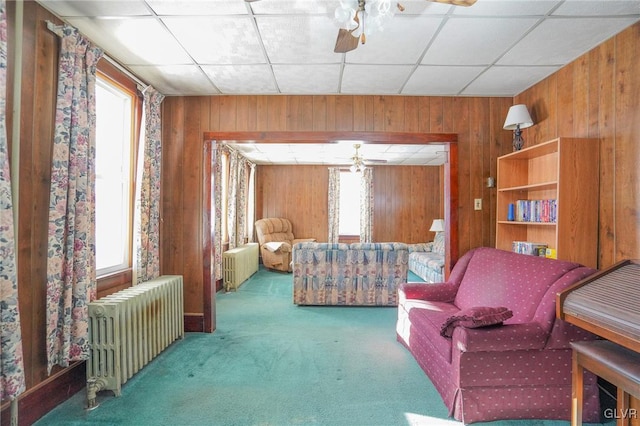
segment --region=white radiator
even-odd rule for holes
[[[175,340],[184,337],[183,277],[176,275],[165,275],[118,292],[89,303],[89,333],[90,357],[87,361],[87,392],[89,408],[96,408],[96,393],[102,390],[112,390],[117,397],[121,395],[121,386]]]
[[[249,243],[224,252],[223,255],[223,284],[226,291],[235,290],[245,281],[258,270],[258,250],[259,252],[258,243]]]

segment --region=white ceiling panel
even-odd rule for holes
[[[154,81],[153,87],[159,92],[168,96],[175,95],[215,95],[221,93],[212,84],[200,68],[195,65],[142,66],[139,66],[135,65],[130,67],[134,73],[144,80],[149,81]]]
[[[225,66],[203,65],[202,69],[210,78],[218,89],[224,93],[237,94],[273,94],[277,92],[273,76],[268,65],[245,65]]]
[[[433,66],[419,66],[413,73],[403,89],[402,93],[408,95],[417,95],[421,93],[428,92],[439,95],[461,94],[463,89],[479,75],[480,75],[486,67],[471,67]]]
[[[419,61],[425,49],[441,24],[443,18],[434,18],[419,16],[408,17],[402,16],[396,16],[383,32],[372,34],[367,37],[365,45],[361,45],[355,50],[346,54],[346,61],[350,63],[368,63],[375,64],[379,63],[392,64],[414,64]],[[334,29],[334,33],[336,36],[338,30]],[[414,40],[408,44],[407,40]]]
[[[333,16],[336,8],[339,4],[339,0],[279,0],[275,1],[257,1],[252,4],[251,7],[256,15],[272,14],[283,15],[281,14],[302,15],[309,14]]]
[[[448,19],[437,38],[423,58],[422,64],[453,65],[460,63],[460,58],[464,57],[464,63],[471,65],[489,65],[493,63],[512,45],[532,28],[538,20],[534,18],[505,19],[497,18],[460,18],[458,19]],[[451,40],[457,40],[453,44]]]
[[[146,2],[155,13],[160,16],[175,15],[180,15],[185,16],[189,15],[194,17],[212,15],[240,15],[248,13],[247,8],[245,3],[237,0],[199,0],[195,1],[191,0],[146,0]]]
[[[90,39],[116,59],[127,65],[160,65],[189,64],[194,63],[178,42],[160,22],[152,18],[114,19],[82,18],[68,18],[69,23],[78,28],[82,28],[82,32]]]
[[[540,81],[546,76],[558,70],[560,67],[534,67],[530,68],[510,67],[492,67],[484,72],[463,91],[462,95],[475,96],[507,96],[519,87],[525,85],[529,87]]]
[[[314,164],[337,165],[352,165],[352,158],[355,154],[355,147],[353,141],[346,143],[328,144],[286,144],[270,143],[266,144],[236,143],[227,143],[231,148],[236,150],[244,156],[257,164]],[[418,145],[411,145],[369,144],[363,143],[357,152],[364,159],[365,163],[385,165],[442,165],[446,159],[445,147],[440,144]]]
[[[113,0],[109,1],[99,0],[79,0],[67,1],[53,0],[44,5],[52,9],[61,16],[72,17],[106,17],[129,16],[150,16],[152,13],[143,1],[133,0]]]
[[[292,15],[287,17],[273,16],[257,17],[256,20],[269,60],[273,63],[287,64],[302,63],[316,64],[321,63],[336,63],[340,61],[342,55],[333,52],[338,29],[330,18],[322,16],[308,16]]]
[[[601,1],[587,0],[565,0],[551,15],[558,16],[605,16],[628,15],[638,14],[640,10],[640,6],[637,1],[629,0],[624,1],[612,0]]]
[[[567,19],[561,18],[545,20],[518,43],[516,47],[508,52],[498,61],[498,65],[559,65],[566,64],[633,23],[638,18],[607,18],[602,17],[598,18]]]
[[[310,94],[323,93],[334,94],[338,92],[340,78],[341,66],[337,64],[332,65],[273,65],[273,70],[280,91],[284,93],[295,93]]]
[[[73,26],[105,50],[107,55],[138,75],[143,82],[154,86],[166,95],[277,93],[286,94],[401,94],[421,96],[515,96],[596,46],[640,20],[640,0],[478,0],[472,7],[460,7],[423,0],[400,0],[406,10],[395,13],[382,32],[369,33],[367,43],[346,54],[333,52],[339,27],[333,15],[340,0],[98,0],[36,0],[42,5]],[[202,68],[209,67],[207,73],[219,86],[212,84]]]
[[[197,63],[203,64],[222,65],[251,64],[266,63],[266,59],[252,22],[251,18],[245,17],[165,17],[162,21]],[[194,26],[198,28],[197,32],[193,31]]]
[[[471,7],[458,7],[453,10],[452,15],[479,16],[514,17],[531,16],[537,16],[544,17],[560,4],[564,0],[480,0]],[[586,0],[590,2],[595,0]]]
[[[344,69],[341,89],[341,93],[360,94],[370,93],[375,88],[376,93],[387,94],[398,94],[414,67],[406,65],[390,65],[378,66],[370,65],[348,64]]]

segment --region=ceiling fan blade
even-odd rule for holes
[[[345,53],[356,49],[358,45],[359,38],[352,35],[352,31],[346,29],[340,28],[338,34],[334,50],[335,53]]]
[[[387,160],[381,159],[364,159],[365,164],[366,163],[377,164],[382,164],[387,163]]]
[[[468,7],[471,6],[476,3],[477,0],[426,0],[429,1],[443,3],[450,4],[458,6]]]

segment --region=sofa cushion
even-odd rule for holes
[[[563,276],[580,265],[576,263],[551,259],[535,256],[514,253],[507,251],[484,247],[475,249],[460,284],[454,304],[462,310],[476,306],[508,306],[513,312],[513,316],[506,324],[524,323],[532,321],[541,302],[550,287]],[[548,306],[547,309],[554,310],[554,306]]]
[[[461,311],[452,316],[448,317],[441,326],[440,330],[440,334],[445,337],[451,337],[455,327],[460,326],[468,328],[477,328],[500,324],[513,316],[513,312],[505,307],[473,307]]]
[[[439,334],[440,326],[444,321],[458,310],[454,305],[444,302],[427,302],[423,301],[414,307],[411,303],[413,301],[409,301],[403,308],[408,309],[408,316],[412,326],[411,333],[414,338],[413,334],[422,334],[421,339],[426,339],[447,362],[451,362],[452,349],[451,344],[451,340],[443,337]]]

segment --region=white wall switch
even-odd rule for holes
[[[482,199],[476,198],[474,201],[474,209],[477,210],[482,210]]]

